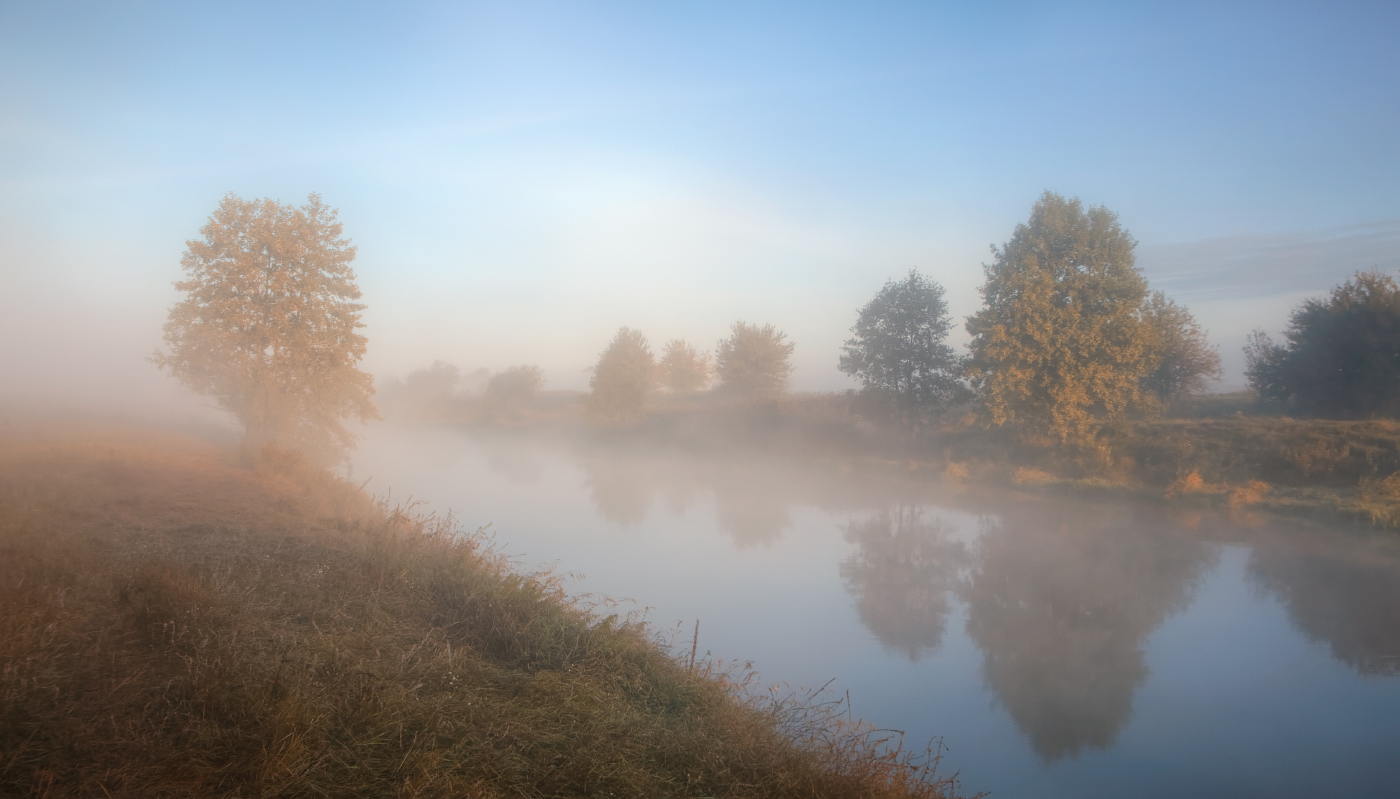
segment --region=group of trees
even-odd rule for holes
[[[1166,400],[1203,388],[1207,379],[1220,373],[1219,357],[1190,313],[1159,292],[1151,292],[1134,263],[1134,241],[1105,207],[1086,208],[1047,191],[1034,206],[1030,217],[984,268],[983,308],[967,320],[971,356],[959,359],[945,341],[951,326],[941,286],[912,271],[904,281],[892,281],[862,310],[840,362],[840,369],[861,379],[865,390],[894,397],[905,418],[917,417],[975,397],[989,424],[1013,424],[1028,434],[1050,436],[1062,442],[1085,443],[1103,422],[1134,413],[1152,413]]]
[[[718,378],[720,390],[752,398],[773,396],[785,390],[791,370],[790,358],[794,345],[771,324],[760,326],[740,321],[731,326],[731,335],[717,343],[713,358],[682,339],[674,339],[666,345],[659,361],[654,357],[647,339],[640,331],[626,327],[620,329],[600,355],[590,382],[589,409],[600,419],[617,422],[634,418],[643,408],[649,396],[659,389],[678,395],[690,394],[707,388],[713,376]]]
[[[986,422],[1069,443],[1088,443],[1102,423],[1134,414],[1150,414],[1173,398],[1201,390],[1220,373],[1220,359],[1189,312],[1149,286],[1134,263],[1134,241],[1110,211],[1046,192],[984,269],[983,307],[966,321],[970,354],[960,358],[945,340],[952,327],[942,287],[915,271],[888,283],[860,312],[838,366],[862,381],[864,391],[890,398],[905,422],[916,422],[941,409],[975,400]],[[316,454],[333,454],[353,441],[344,420],[376,418],[371,377],[357,367],[366,349],[351,246],[335,216],[314,193],[301,208],[227,195],[181,259],[188,279],[175,284],[186,296],[172,308],[164,330],[168,349],[153,358],[189,387],[211,396],[244,424],[248,446],[276,443]],[[1400,288],[1391,276],[1361,272],[1324,299],[1307,301],[1293,313],[1283,346],[1256,331],[1246,348],[1249,381],[1262,397],[1309,415],[1351,417],[1400,414]],[[709,356],[680,338],[667,343],[658,360],[641,332],[623,327],[600,355],[591,382],[590,408],[602,419],[634,417],[659,388],[679,395],[700,391],[717,377],[721,391],[747,397],[770,397],[786,389],[794,345],[772,326],[737,322]],[[536,393],[543,378],[536,367],[521,367],[492,377],[485,396],[503,403]],[[458,376],[440,363],[418,377],[432,391]]]
[[[1220,358],[1191,314],[1160,292],[1151,292],[1134,262],[1135,242],[1106,207],[1084,208],[1080,202],[1046,192],[985,269],[984,305],[965,325],[972,338],[969,357],[960,358],[946,341],[952,326],[942,286],[913,270],[902,280],[890,280],[860,312],[838,363],[841,370],[860,379],[866,392],[890,399],[902,421],[914,425],[943,409],[975,399],[989,424],[1013,424],[1025,433],[1075,444],[1088,443],[1102,423],[1134,414],[1151,414],[1169,400],[1200,390],[1220,372]],[[597,415],[614,420],[634,416],[658,385],[680,394],[705,387],[708,362],[683,341],[672,342],[657,365],[643,335],[623,327],[600,356],[592,382],[591,404]],[[739,322],[715,348],[714,369],[722,388],[749,396],[771,396],[786,388],[793,345],[770,325],[761,327]],[[682,385],[674,375],[691,375]]]

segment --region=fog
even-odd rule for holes
[[[1323,292],[1357,269],[1397,268],[1394,9],[1349,16],[1327,5],[1199,18],[1184,9],[1020,15],[1008,26],[995,9],[823,7],[820,13],[782,3],[657,11],[485,3],[459,8],[428,3],[384,10],[278,6],[270,27],[255,14],[160,3],[129,7],[68,1],[0,8],[0,329],[13,343],[1,360],[4,398],[146,408],[157,402],[187,407],[143,360],[156,348],[182,251],[226,192],[299,204],[313,190],[341,212],[367,305],[368,372],[396,378],[439,359],[470,369],[539,364],[551,389],[579,389],[611,332],[626,324],[661,342],[678,336],[709,349],[736,320],[773,324],[795,342],[793,389],[824,392],[852,386],[834,365],[856,311],[886,280],[916,268],[943,284],[956,321],[975,311],[988,245],[1004,243],[1043,189],[1108,206],[1139,242],[1139,264],[1151,282],[1195,312],[1227,363],[1222,389],[1240,387],[1242,337],[1253,327],[1278,332],[1296,300]]]
[[[1136,242],[1136,265],[1148,282],[1194,314],[1224,364],[1215,392],[1243,389],[1245,336],[1285,330],[1291,310],[1363,270],[1400,271],[1399,7],[1389,4],[1083,6],[718,3],[691,6],[544,2],[392,5],[73,3],[0,3],[0,337],[0,421],[85,417],[174,429],[235,447],[243,430],[232,416],[156,367],[186,250],[227,194],[297,206],[319,193],[353,243],[368,348],[359,366],[373,378],[384,419],[353,427],[360,445],[333,467],[376,494],[487,529],[520,566],[578,573],[570,589],[633,599],[659,630],[703,620],[702,654],[754,662],[766,680],[851,688],[856,714],[922,741],[945,734],[969,787],[1009,795],[1138,795],[1154,780],[1177,795],[1202,795],[1200,781],[1275,795],[1359,794],[1395,780],[1396,659],[1400,563],[1394,543],[1344,525],[1280,522],[1242,511],[1169,511],[1125,501],[1050,501],[1029,488],[961,481],[949,451],[850,404],[857,382],[837,367],[858,312],[887,282],[917,270],[946,289],[951,345],[965,355],[987,265],[1046,190],[1110,210]],[[737,321],[773,326],[794,346],[787,390],[753,403],[714,390],[686,397],[664,393],[629,425],[601,419],[585,398],[602,351],[622,326],[642,332],[655,352],[675,338],[712,354]],[[489,392],[491,378],[517,366],[538,366],[543,383],[520,397]]]
[[[1358,796],[1377,791],[1396,771],[1386,747],[1397,700],[1393,596],[1400,554],[1394,537],[1351,526],[1097,499],[1049,497],[947,481],[897,462],[855,461],[821,442],[781,442],[761,436],[702,437],[666,445],[638,436],[542,435],[537,431],[389,424],[370,437],[354,459],[355,477],[371,487],[413,486],[413,499],[453,514],[466,529],[487,528],[498,548],[525,570],[555,568],[575,591],[625,600],[615,611],[637,613],[687,651],[697,617],[701,655],[753,663],[763,680],[814,687],[834,678],[861,717],[902,730],[915,741],[943,735],[950,765],[980,789],[1031,795],[1231,793],[1232,788],[1267,786],[1271,796],[1312,796],[1322,767]]]
[[[455,270],[446,258],[409,265],[386,236],[356,236],[356,216],[342,213],[347,234],[360,245],[356,267],[367,308],[365,319],[370,348],[363,367],[379,378],[401,377],[441,359],[467,370],[533,364],[543,367],[547,389],[587,390],[590,368],[619,325],[638,327],[657,345],[677,336],[710,350],[734,321],[772,322],[794,342],[792,386],[797,391],[839,391],[857,385],[835,367],[857,309],[887,280],[913,264],[944,284],[956,324],[950,340],[965,345],[960,319],[978,309],[982,257],[974,252],[929,260],[880,252],[882,246],[868,230],[866,242],[817,243],[807,252],[796,232],[777,244],[746,251],[742,237],[718,224],[706,234],[656,235],[628,257],[599,244],[570,256],[561,248],[533,271],[518,270],[507,248],[530,249],[548,237],[548,220],[539,220],[545,234],[495,242],[497,264],[484,255],[471,256],[471,269]],[[178,262],[185,238],[193,238],[211,210],[211,205],[104,231],[101,242],[69,242],[65,229],[5,222],[5,290],[0,300],[0,331],[20,345],[0,353],[5,400],[146,412],[155,406],[188,412],[206,404],[170,384],[146,359],[161,346],[161,326],[177,294],[170,283],[182,277]],[[1284,240],[1213,240],[1181,245],[1141,244],[1138,262],[1150,280],[1193,311],[1226,362],[1221,391],[1243,387],[1242,341],[1254,327],[1277,333],[1300,300],[1321,295],[1357,270],[1396,267],[1400,223],[1358,230],[1315,231]],[[760,276],[750,275],[764,262],[779,265]],[[687,254],[667,263],[667,248]],[[410,252],[424,248],[423,241],[406,241]],[[782,264],[807,264],[800,274]],[[1008,217],[1005,236],[1020,220]],[[945,246],[930,240],[926,252]]]

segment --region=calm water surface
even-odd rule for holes
[[[959,771],[965,788],[1004,797],[1391,797],[1400,788],[1400,537],[1350,528],[1107,503],[1069,502],[954,487],[927,474],[853,469],[819,458],[765,456],[758,452],[701,455],[626,445],[597,446],[431,428],[380,428],[359,447],[353,473],[374,491],[452,511],[468,529],[489,524],[501,549],[526,568],[549,567],[570,574],[572,591],[633,600],[655,627],[676,630],[687,648],[697,618],[701,650],[718,659],[752,661],[765,682],[849,691],[855,715],[882,727],[903,730],[912,744],[940,736],[948,747],[944,769]]]

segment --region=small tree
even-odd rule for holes
[[[665,346],[660,364],[661,381],[665,388],[676,394],[689,394],[703,389],[708,385],[711,374],[711,365],[708,355],[699,351],[683,339],[674,339]]]
[[[519,365],[502,371],[492,376],[487,383],[484,393],[484,398],[488,403],[499,406],[522,405],[532,401],[543,384],[543,371],[536,365]]]
[[[1144,386],[1164,402],[1204,391],[1210,380],[1218,379],[1222,373],[1220,356],[1215,348],[1210,345],[1205,333],[1188,310],[1178,305],[1160,291],[1152,291],[1143,307],[1143,318],[1154,338],[1157,366],[1144,380]]]
[[[1103,420],[1120,417],[1135,409],[1152,407],[1152,396],[1143,390],[1146,378],[1157,367],[1152,335],[1140,315],[1147,283],[1134,265],[1134,239],[1120,227],[1115,215],[1102,206],[1085,210],[1080,202],[1047,192],[1034,204],[1029,222],[1018,226],[1007,244],[993,251],[996,260],[983,268],[987,279],[981,290],[985,307],[966,322],[972,338],[969,374],[980,395],[988,421],[994,424],[1015,423],[1066,442],[1089,443]]]
[[[158,352],[152,360],[191,389],[212,396],[220,406],[234,415],[245,428],[245,448],[271,443],[301,450],[315,457],[333,457],[354,442],[342,420],[377,418],[372,377],[356,367],[366,350],[366,338],[355,331],[362,327],[360,294],[351,265],[356,249],[342,236],[336,213],[315,194],[299,209],[267,199],[247,201],[229,193],[200,232],[204,239],[189,241],[181,263],[188,278],[174,285],[187,296],[172,308],[163,333],[169,352]]]
[[[634,418],[641,413],[648,396],[655,386],[656,370],[654,359],[647,340],[642,332],[623,326],[600,355],[590,383],[591,391],[589,406],[594,415],[605,421],[620,422]]]
[[[740,321],[732,326],[730,336],[717,343],[715,352],[716,370],[722,386],[725,390],[752,397],[773,396],[785,392],[792,369],[790,357],[795,345],[786,341],[785,334],[778,331],[770,323],[761,327]]]
[[[846,374],[859,377],[866,391],[887,393],[896,400],[906,420],[913,421],[922,411],[938,409],[967,398],[971,394],[959,378],[964,365],[945,341],[951,326],[942,286],[912,269],[903,281],[890,280],[874,298],[861,309],[851,338],[845,344],[838,366]]]
[[[1393,277],[1376,272],[1358,272],[1324,299],[1305,300],[1291,315],[1286,346],[1275,345],[1266,335],[1256,330],[1246,348],[1249,381],[1263,399],[1281,401],[1300,414],[1334,418],[1394,417],[1400,414],[1400,286]]]

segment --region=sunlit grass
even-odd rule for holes
[[[304,466],[294,457],[270,451],[254,468],[242,468],[215,449],[187,440],[106,430],[67,436],[42,435],[0,444],[0,796],[685,796],[824,797],[943,796],[955,787],[933,773],[931,760],[910,755],[818,697],[755,691],[745,673],[674,656],[645,626],[574,600],[550,574],[521,574],[449,520],[369,501],[356,487]]]

